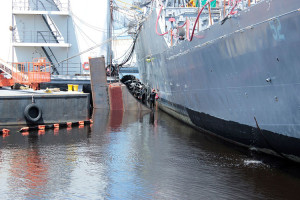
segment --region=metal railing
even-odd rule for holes
[[[88,71],[83,69],[82,64],[83,63],[63,62],[61,63],[60,63],[58,68],[56,68],[58,71],[60,76],[61,75],[69,75],[82,74],[86,74],[90,72]],[[13,69],[15,71],[14,73],[21,72],[20,69],[22,68],[22,64],[26,63],[24,62],[20,62],[18,63],[9,63],[9,65],[14,66]],[[53,68],[48,64],[47,65],[47,72],[53,73]],[[7,69],[9,70],[9,72],[10,76],[13,73],[11,67]],[[28,65],[24,65],[23,68],[27,70],[28,70]],[[3,65],[0,64],[0,69],[2,70]],[[48,63],[52,64],[50,62],[46,62]],[[29,69],[32,70],[32,69],[33,68]],[[50,71],[48,70],[49,68],[50,70]],[[19,67],[16,67],[17,66]]]
[[[49,29],[52,33],[53,37],[55,37],[57,43],[59,43],[59,41],[63,41],[64,40],[60,32],[52,19],[49,15],[42,15],[42,17]]]
[[[58,31],[24,31],[16,32],[16,30],[13,36],[13,42],[18,43],[57,43],[61,41],[63,42],[64,41]]]
[[[58,70],[60,75],[66,75],[83,74],[89,72],[89,71],[83,69],[82,64],[83,63],[73,63],[67,62],[64,62],[60,63],[60,68]]]
[[[57,43],[60,36],[60,33],[57,31],[37,31],[37,43]]]
[[[12,0],[13,11],[69,11],[69,4],[70,6],[69,0]]]
[[[251,6],[265,0],[225,0],[217,1],[217,4],[212,7],[211,4],[212,0],[207,0],[205,5],[201,5],[200,7],[172,7],[167,6],[165,7],[161,6],[158,16],[156,26],[156,33],[161,36],[165,36],[166,41],[168,42],[170,46],[176,45],[181,40],[187,40],[191,41],[195,32],[195,37],[200,39],[204,36],[196,35],[196,34],[208,28],[214,24],[220,22],[222,25],[231,16],[243,10],[247,9]],[[160,23],[160,29],[165,33],[157,33],[157,27]],[[191,38],[189,37],[191,32]],[[159,0],[156,1],[159,2]]]
[[[34,59],[33,62],[26,62],[12,63],[12,76],[15,82],[28,85],[28,84],[46,82],[50,82],[51,78],[50,69],[50,64],[48,61],[47,63],[45,58],[41,58],[37,59]]]

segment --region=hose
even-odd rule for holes
[[[162,5],[159,12],[156,22],[156,34],[160,36],[166,35],[169,31],[168,31],[162,34],[160,32],[159,34],[157,28],[159,19],[163,6],[164,5]]]
[[[197,23],[202,12],[207,5],[213,1],[215,0],[211,0],[207,1],[207,2],[201,9],[198,14],[194,25],[193,28],[192,34],[190,38],[189,37],[189,33],[188,36],[188,40],[191,41],[192,41],[196,27]]]

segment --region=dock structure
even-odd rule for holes
[[[56,92],[46,93],[44,90],[36,91],[30,89],[28,90],[12,90],[8,88],[0,88],[0,126],[14,125],[35,124],[51,124],[65,122],[77,122],[83,120],[88,120],[90,116],[90,95],[85,93],[75,92]]]
[[[150,111],[150,109],[143,105],[137,100],[132,96],[125,85],[121,83],[112,83],[108,84],[107,79],[105,67],[105,59],[103,56],[98,58],[92,58],[89,60],[91,73],[91,84],[93,103],[93,107],[97,109],[119,110],[120,111]]]

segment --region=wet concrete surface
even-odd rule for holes
[[[95,110],[94,115],[94,124],[85,126],[82,128],[74,127],[70,129],[48,130],[44,133],[32,132],[28,135],[17,132],[17,127],[11,128],[10,136],[0,137],[0,199],[6,199],[295,199],[299,198],[300,178],[299,165],[257,153],[231,145],[208,135],[197,131],[185,125],[164,113],[160,112],[144,114],[137,112],[109,112],[105,110]]]

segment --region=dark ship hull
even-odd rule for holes
[[[211,133],[226,140],[264,152],[281,156],[300,162],[300,54],[300,1],[296,0],[282,1],[278,0],[263,1],[256,5],[235,15],[223,24],[216,24],[197,34],[192,42],[182,41],[172,47],[168,46],[164,38],[155,33],[155,24],[158,12],[153,12],[145,22],[137,39],[136,50],[139,71],[142,82],[154,88],[159,89],[159,106],[163,110],[193,126]]]

